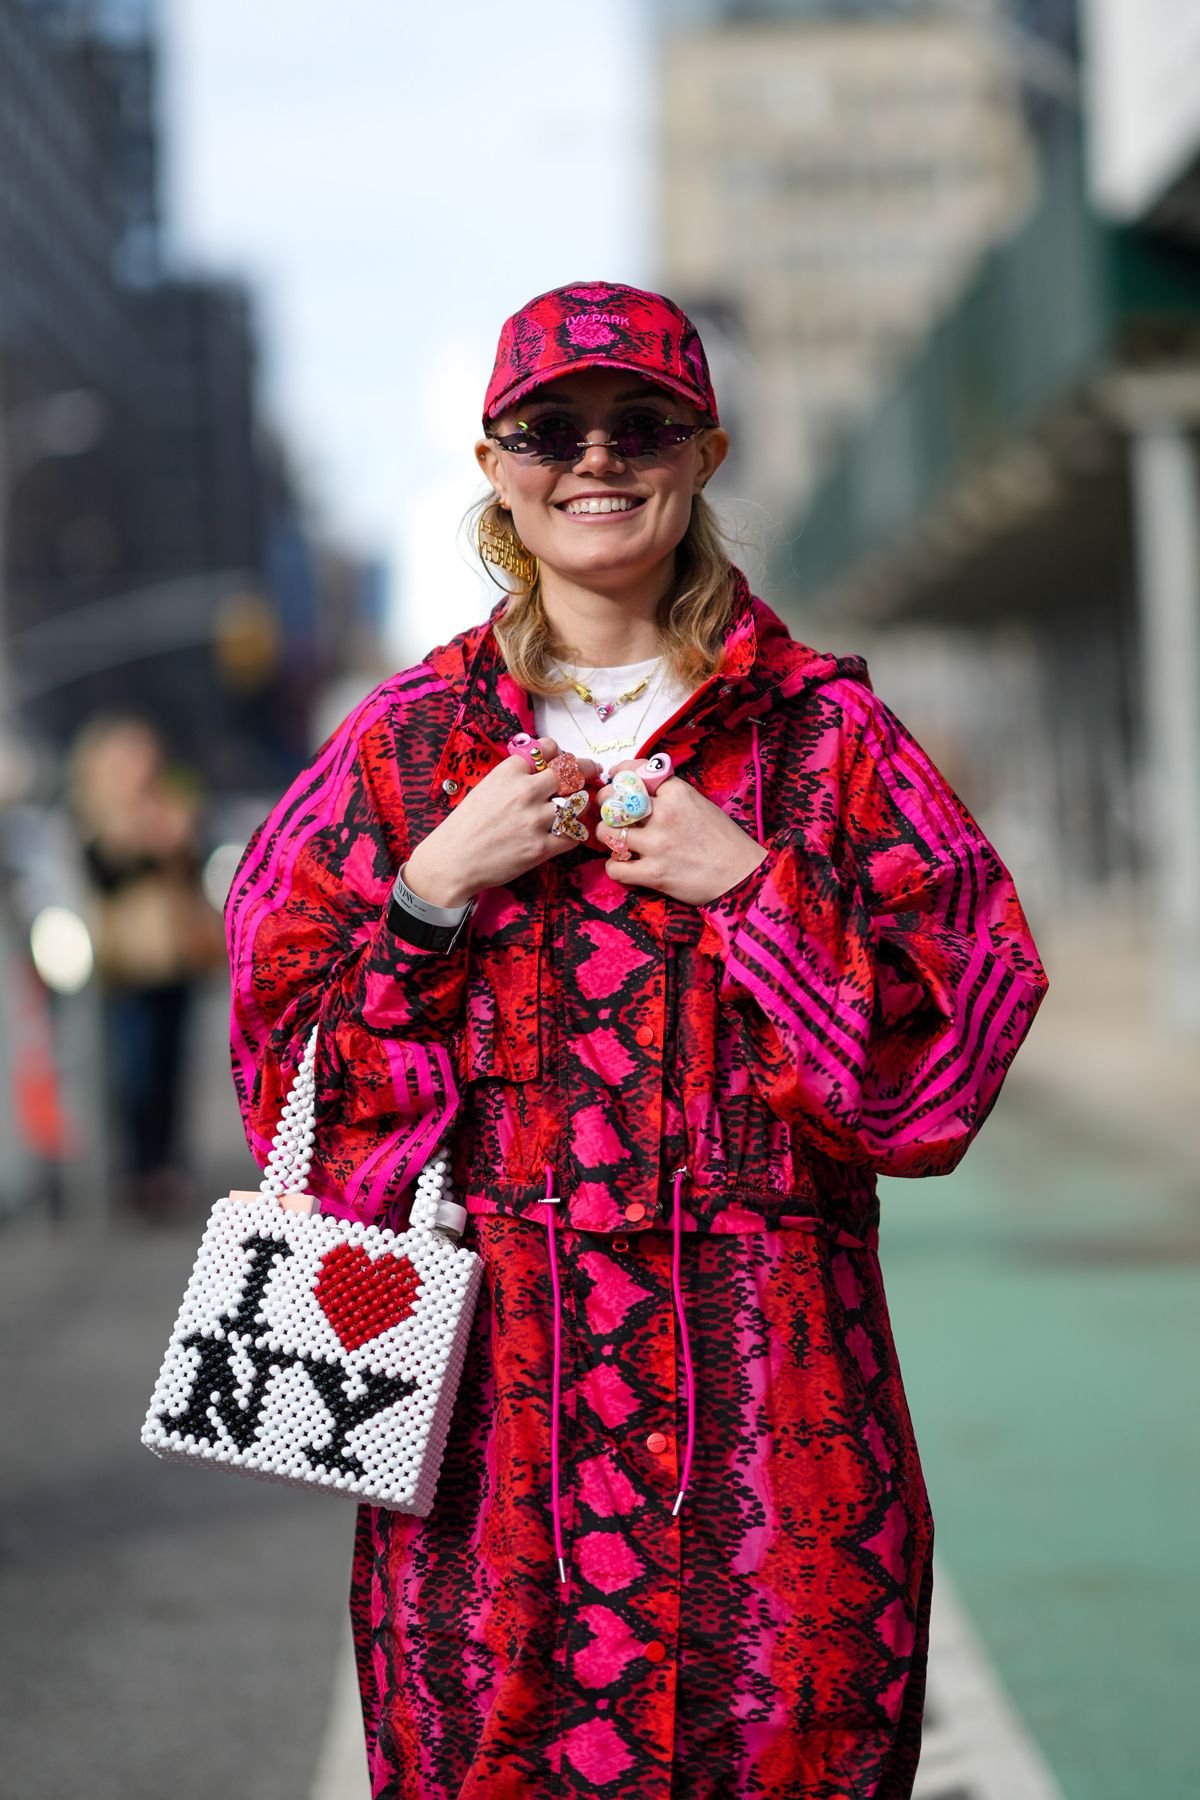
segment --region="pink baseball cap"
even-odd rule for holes
[[[662,295],[612,282],[575,282],[533,298],[503,324],[484,404],[483,426],[538,387],[568,373],[595,367],[630,370],[687,399],[715,425],[718,413],[705,353],[696,327],[673,301]]]

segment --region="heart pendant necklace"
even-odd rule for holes
[[[593,691],[581,680],[560,668],[560,673],[567,679],[582,701],[593,708],[600,722],[605,723],[619,707],[635,698],[645,690],[651,678],[648,674],[630,688],[610,700],[599,701]]]
[[[614,753],[621,750],[634,748],[638,741],[640,731],[656,694],[662,682],[665,670],[661,664],[654,678],[643,709],[632,734],[600,745],[593,741],[578,716],[563,697],[564,708],[578,727],[593,756],[602,763]]]

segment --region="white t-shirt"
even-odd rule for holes
[[[649,686],[633,699],[626,701],[604,721],[573,689],[559,697],[533,696],[533,711],[538,736],[553,737],[559,748],[596,761],[605,775],[614,764],[635,758],[656,729],[679,710],[694,686],[669,682],[662,657],[653,657],[634,664],[572,670],[602,704],[633,688],[642,677],[649,677]]]

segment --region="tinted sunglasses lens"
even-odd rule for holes
[[[523,426],[519,432],[502,435],[498,440],[506,449],[540,463],[567,462],[574,463],[578,458],[577,442],[582,433],[571,421],[549,419],[543,423],[539,421],[530,426]]]
[[[659,420],[637,420],[613,434],[620,456],[629,459],[656,454],[685,441],[694,432],[691,426]]]
[[[529,426],[520,435],[520,448],[539,463],[574,463],[579,457],[578,441],[583,435],[583,429],[577,422],[566,417],[548,417]]]
[[[538,457],[540,461],[574,464],[583,453],[579,446],[584,434],[582,425],[574,421],[551,420],[544,425],[536,425],[529,436],[536,440]]]

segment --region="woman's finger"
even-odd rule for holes
[[[611,827],[601,821],[594,828],[597,841],[610,850],[616,860],[623,862],[631,860],[634,852],[627,842],[630,827]]]
[[[534,760],[538,752],[547,764],[558,752],[557,742],[551,737],[535,737],[520,732],[508,741],[509,755],[526,765],[532,775],[544,772],[534,768]]]
[[[622,759],[607,771],[606,785],[599,790],[598,797],[601,801],[609,797],[614,783],[614,778],[623,771],[630,770],[642,777],[648,793],[653,797],[673,772],[669,766],[670,758],[664,758],[668,766],[665,771],[648,773],[651,769],[651,764],[657,759],[651,758]]]
[[[533,778],[535,783],[534,792],[540,794],[548,791],[550,795],[565,795],[584,790],[589,787],[589,771],[596,767],[589,759],[577,759],[572,752],[559,752],[544,771],[540,772]]]
[[[622,885],[635,885],[638,880],[638,859],[633,859],[625,863],[611,856],[605,864],[605,870],[609,878]]]
[[[639,886],[662,892],[669,891],[658,865],[638,856],[627,862],[623,862],[611,856],[605,865],[606,874],[617,883],[628,886]]]

